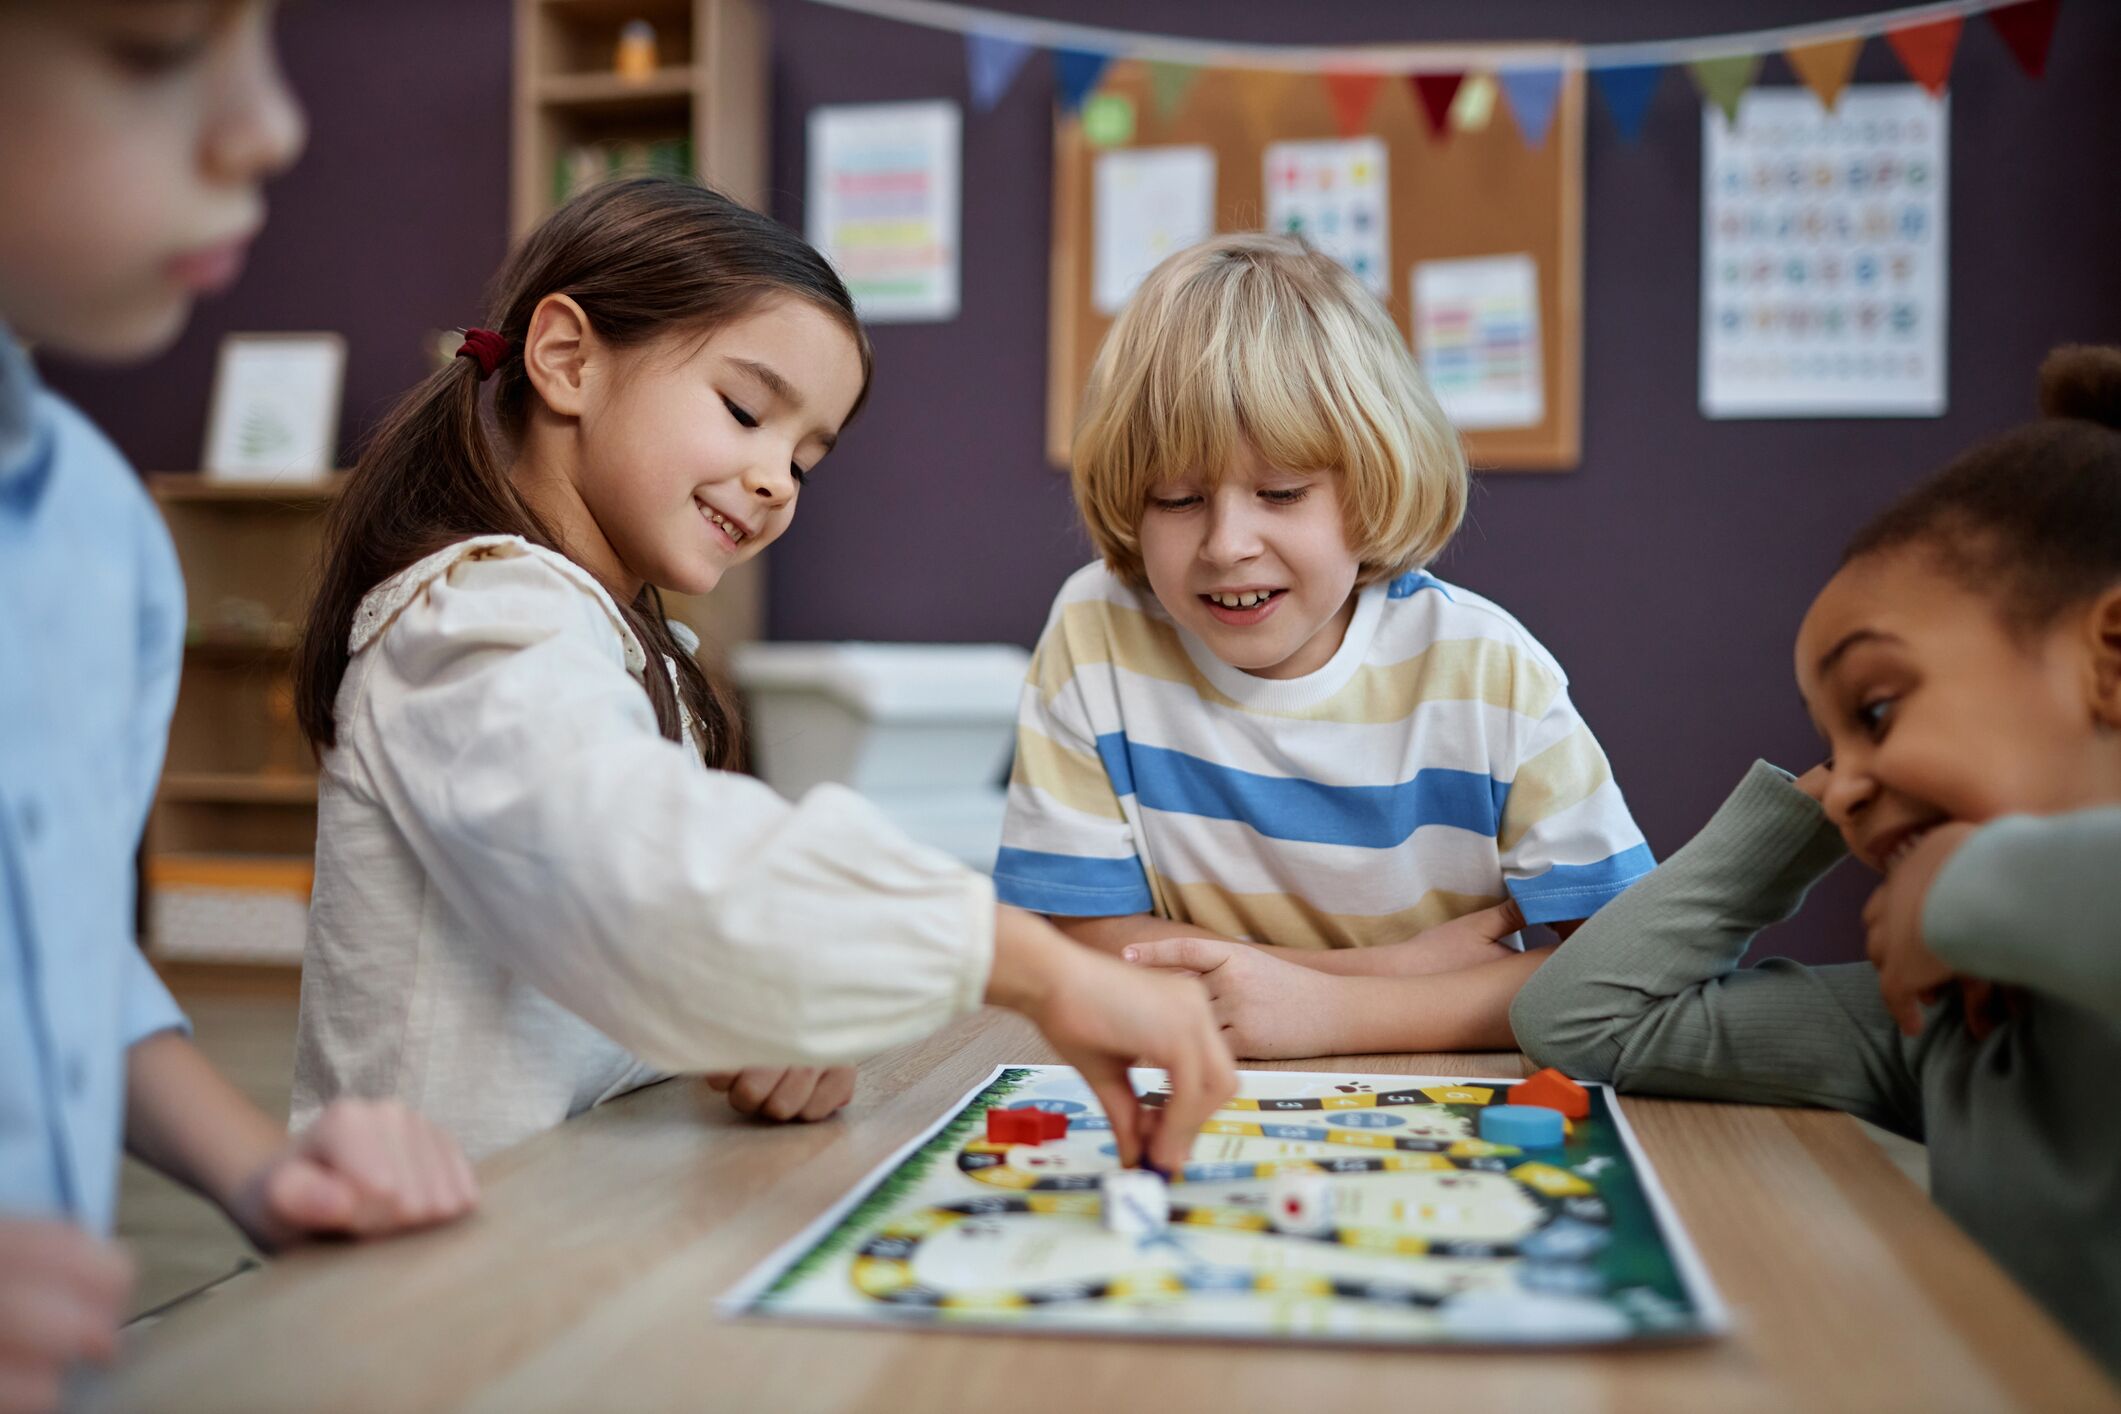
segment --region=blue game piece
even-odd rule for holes
[[[1559,1148],[1565,1141],[1565,1118],[1555,1110],[1532,1106],[1497,1105],[1485,1108],[1479,1113],[1480,1138],[1492,1143],[1513,1145],[1522,1148]]]

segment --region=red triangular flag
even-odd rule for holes
[[[1432,140],[1445,138],[1449,132],[1449,114],[1457,92],[1467,76],[1464,72],[1450,73],[1418,73],[1409,77],[1428,119]]]
[[[1342,138],[1352,138],[1363,132],[1368,125],[1369,114],[1384,78],[1383,74],[1375,72],[1343,72],[1327,71],[1321,75],[1334,111],[1336,124]]]
[[[1962,17],[1952,18],[1885,31],[1885,37],[1908,73],[1934,96],[1942,93],[1947,84],[1956,48],[1963,26]]]
[[[2035,79],[2042,77],[2061,0],[2025,0],[2025,2],[1990,11],[1988,17],[1992,26],[2002,38],[2026,74]]]

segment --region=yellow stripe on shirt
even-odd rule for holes
[[[1105,599],[1073,602],[1063,609],[1060,635],[1049,639],[1033,668],[1041,698],[1049,705],[1081,666],[1107,662],[1138,676],[1183,685],[1209,705],[1260,716],[1354,724],[1381,724],[1403,720],[1424,702],[1477,701],[1535,719],[1544,715],[1562,688],[1560,680],[1534,656],[1493,637],[1444,640],[1399,663],[1362,665],[1339,691],[1318,704],[1280,711],[1241,705],[1216,688],[1192,663],[1174,625]]]
[[[1510,787],[1498,831],[1498,846],[1507,853],[1528,831],[1540,823],[1585,800],[1612,779],[1610,765],[1588,728],[1580,725],[1572,733],[1522,764]]]
[[[1279,892],[1237,893],[1211,883],[1178,883],[1151,870],[1150,882],[1161,916],[1198,925],[1223,935],[1282,946],[1313,949],[1377,946],[1405,941],[1425,929],[1503,902],[1503,895],[1485,896],[1432,888],[1411,906],[1382,915],[1335,914],[1324,911],[1299,896]]]
[[[1125,816],[1103,763],[1097,755],[1067,747],[1029,727],[1019,725],[1012,782],[1044,792],[1058,802],[1082,813],[1116,821],[1123,820]]]

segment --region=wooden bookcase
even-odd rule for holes
[[[685,172],[754,207],[763,207],[766,186],[769,45],[766,19],[759,0],[516,0],[514,40],[512,229],[519,238],[552,210],[563,196],[562,163],[571,154],[587,148],[637,156],[644,147],[667,154],[676,143],[690,161]],[[710,597],[664,596],[670,614],[700,632],[708,654],[760,636],[763,629],[765,566],[756,558],[728,574]],[[654,29],[658,65],[644,77],[623,77],[615,69],[621,29],[632,20],[644,20]]]
[[[198,928],[160,929],[158,903],[215,891],[233,908],[247,897],[287,918],[292,900],[305,904],[316,830],[317,781],[312,756],[293,717],[291,657],[320,555],[323,516],[341,480],[263,485],[219,482],[191,472],[150,476],[149,485],[172,533],[186,586],[189,619],[180,685],[165,767],[146,838],[149,941],[159,960],[299,964],[299,943],[269,954],[232,944],[231,951],[197,950]]]
[[[557,204],[562,158],[575,148],[681,141],[689,145],[695,175],[748,204],[760,205],[765,189],[768,48],[766,22],[757,0],[516,0],[514,106],[513,230],[520,237]],[[622,77],[614,66],[622,28],[632,20],[643,20],[654,28],[658,66],[643,77]]]

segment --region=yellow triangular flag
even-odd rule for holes
[[[1494,78],[1486,73],[1468,77],[1455,97],[1449,116],[1451,126],[1455,131],[1477,133],[1485,130],[1493,116],[1498,92]]]
[[[1829,112],[1834,111],[1840,94],[1849,82],[1864,41],[1863,36],[1857,35],[1786,48],[1785,55],[1791,67]]]

